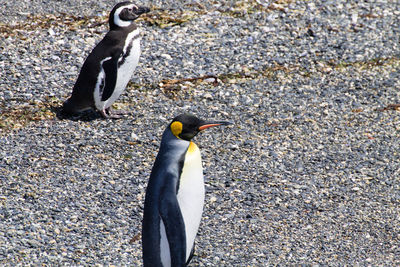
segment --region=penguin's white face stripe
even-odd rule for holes
[[[120,18],[120,14],[123,9],[128,8],[138,8],[133,4],[129,5],[120,7],[115,11],[114,16],[114,22],[117,26],[122,27],[126,27],[130,25],[131,25],[132,21],[125,21]]]

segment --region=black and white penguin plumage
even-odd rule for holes
[[[99,111],[104,118],[113,117],[118,117],[111,115],[111,106],[125,89],[138,63],[140,55],[140,32],[134,21],[142,14],[151,11],[146,7],[138,7],[133,3],[128,1],[119,3],[113,8],[109,16],[109,22],[110,30],[91,52],[84,63],[73,89],[71,97],[64,102],[63,107],[63,113],[73,115],[89,109],[93,109]]]
[[[193,255],[195,238],[199,227],[203,209],[205,194],[201,156],[199,148],[190,140],[199,132],[210,127],[231,124],[223,121],[213,122],[204,121],[192,115],[184,114],[175,117],[163,133],[160,149],[155,161],[150,177],[146,193],[142,226],[143,263],[145,267],[172,266],[177,267],[186,266]]]

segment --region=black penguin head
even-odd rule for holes
[[[228,125],[233,123],[225,121],[205,121],[194,116],[190,114],[181,114],[173,119],[173,120],[169,126],[169,128],[174,135],[178,138],[189,141],[201,131],[207,128],[223,125]]]
[[[140,6],[140,7],[131,2],[127,1],[119,3],[115,5],[111,12],[109,17],[109,21],[110,29],[114,29],[118,27],[122,28],[125,27],[130,26],[133,22],[135,20],[143,13],[147,13],[151,10],[149,8]]]

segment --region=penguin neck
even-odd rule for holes
[[[169,173],[174,175],[172,176],[177,178],[167,183],[171,185],[170,189],[177,193],[179,185],[179,178],[181,174],[183,167],[186,152],[189,148],[190,142],[182,139],[180,139],[173,135],[170,129],[167,129],[163,134],[159,152],[157,156],[155,166],[153,167],[159,171],[156,173]],[[155,174],[157,180],[163,179],[164,175],[159,175]]]
[[[137,25],[133,22],[128,26],[124,27],[120,27],[115,24],[112,22],[113,23],[109,23],[110,31],[124,31],[128,32],[128,33],[133,31],[133,30],[137,29]]]
[[[168,151],[174,151],[174,153],[177,153],[184,154],[188,148],[190,144],[190,141],[184,140],[177,137],[168,129],[164,132],[161,143],[161,149],[165,149]]]

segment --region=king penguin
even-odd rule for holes
[[[134,21],[142,14],[151,11],[146,7],[139,7],[131,2],[122,2],[115,5],[109,16],[109,24],[110,30],[91,52],[86,59],[81,69],[76,82],[73,88],[71,97],[64,102],[62,110],[63,114],[70,115],[75,115],[86,110],[93,109],[99,111],[104,118],[116,118],[119,116],[111,114],[111,106],[124,90],[132,75],[138,63],[140,54],[140,32]]]
[[[194,249],[194,241],[199,227],[203,209],[205,194],[201,156],[199,148],[191,140],[196,134],[205,129],[211,127],[232,124],[225,121],[205,121],[189,114],[183,114],[174,118],[165,130],[163,134],[159,151],[152,170],[146,191],[142,229],[143,262],[145,267],[166,267],[170,266],[177,267],[186,266],[192,258]]]

